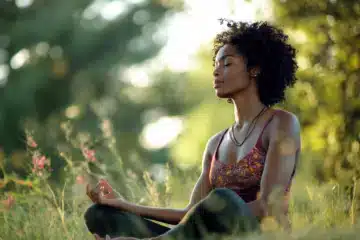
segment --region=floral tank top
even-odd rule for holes
[[[236,163],[227,164],[218,160],[217,153],[220,145],[228,129],[224,131],[213,155],[211,161],[209,176],[210,183],[213,188],[228,188],[234,191],[246,202],[256,201],[260,188],[261,177],[264,169],[266,154],[266,152],[262,146],[262,136],[265,129],[276,113],[266,122],[266,123],[255,145],[245,157]],[[291,179],[286,189],[286,193],[290,191]],[[295,172],[295,167],[291,177],[292,180]]]

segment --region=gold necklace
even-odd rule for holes
[[[232,125],[231,129],[230,134],[229,134],[232,141],[236,146],[240,146],[241,147],[249,137],[254,129],[256,125],[257,121],[267,109],[266,105],[254,118],[250,124],[251,128],[250,126],[247,131],[244,139],[241,143],[237,140],[235,136],[234,129],[235,124]],[[251,129],[250,133],[249,130],[249,129]]]

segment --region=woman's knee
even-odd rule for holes
[[[105,213],[104,215],[104,209],[101,205],[97,204],[93,204],[87,209],[84,215],[84,217],[85,223],[89,230],[89,231],[93,233],[96,232],[97,226],[98,228],[99,223],[103,222]]]
[[[229,189],[225,188],[217,188],[211,191],[206,199],[206,203],[207,202],[213,206],[223,207],[227,204],[230,204],[234,202],[235,201],[242,201],[242,200],[236,193]]]
[[[113,225],[113,221],[114,222],[119,219],[115,219],[118,218],[122,216],[122,212],[119,210],[108,206],[97,204],[93,204],[88,208],[84,214],[84,217],[85,223],[90,232],[95,233],[100,232],[104,229],[101,228],[107,227],[109,225]]]
[[[256,229],[258,225],[258,220],[251,212],[245,201],[240,197],[236,193],[230,189],[223,188],[219,188],[213,190],[209,195],[208,200],[207,198],[208,203],[206,208],[212,210],[212,212],[216,212],[221,221],[233,231],[237,231],[244,232],[250,229]]]
[[[240,215],[244,214],[245,215],[250,215],[250,213],[247,205],[246,202],[233,191],[229,189],[223,188],[218,188],[213,190],[212,190],[208,196],[204,200],[204,206],[208,211],[219,214],[223,214],[227,215],[233,213],[239,213]]]
[[[92,233],[96,233],[100,236],[104,237],[106,233],[112,236],[116,236],[121,231],[125,229],[121,229],[126,225],[125,224],[129,219],[126,213],[118,209],[108,206],[98,204],[94,204],[88,208],[85,213],[84,216],[85,223],[88,229]]]
[[[210,196],[214,195],[220,197],[226,198],[233,197],[238,197],[238,196],[235,192],[230,189],[226,188],[216,188],[212,190],[209,195]]]
[[[196,229],[204,229],[209,232],[226,233],[231,231],[232,225],[230,221],[232,218],[232,212],[234,212],[232,201],[228,199],[234,197],[231,190],[223,188],[218,188],[211,191],[208,196],[196,205],[194,207],[186,216],[182,221],[187,225],[196,225]]]

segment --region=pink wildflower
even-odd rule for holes
[[[27,145],[33,148],[36,148],[38,145],[31,135],[27,135]]]
[[[49,166],[50,166],[50,160],[45,157],[44,155],[40,155],[40,153],[39,152],[35,152],[32,158],[33,167],[32,171],[34,172],[38,172],[38,175],[42,175],[41,171],[40,173],[39,171],[43,170],[46,165]]]
[[[82,153],[85,158],[86,159],[91,162],[95,162],[97,160],[95,154],[95,150],[92,150],[85,147],[82,148]]]
[[[2,202],[6,209],[10,209],[14,204],[15,203],[15,199],[12,195],[8,195],[7,199],[3,200]]]

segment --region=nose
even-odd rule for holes
[[[218,77],[219,76],[219,72],[218,67],[214,67],[213,75],[214,77]]]

